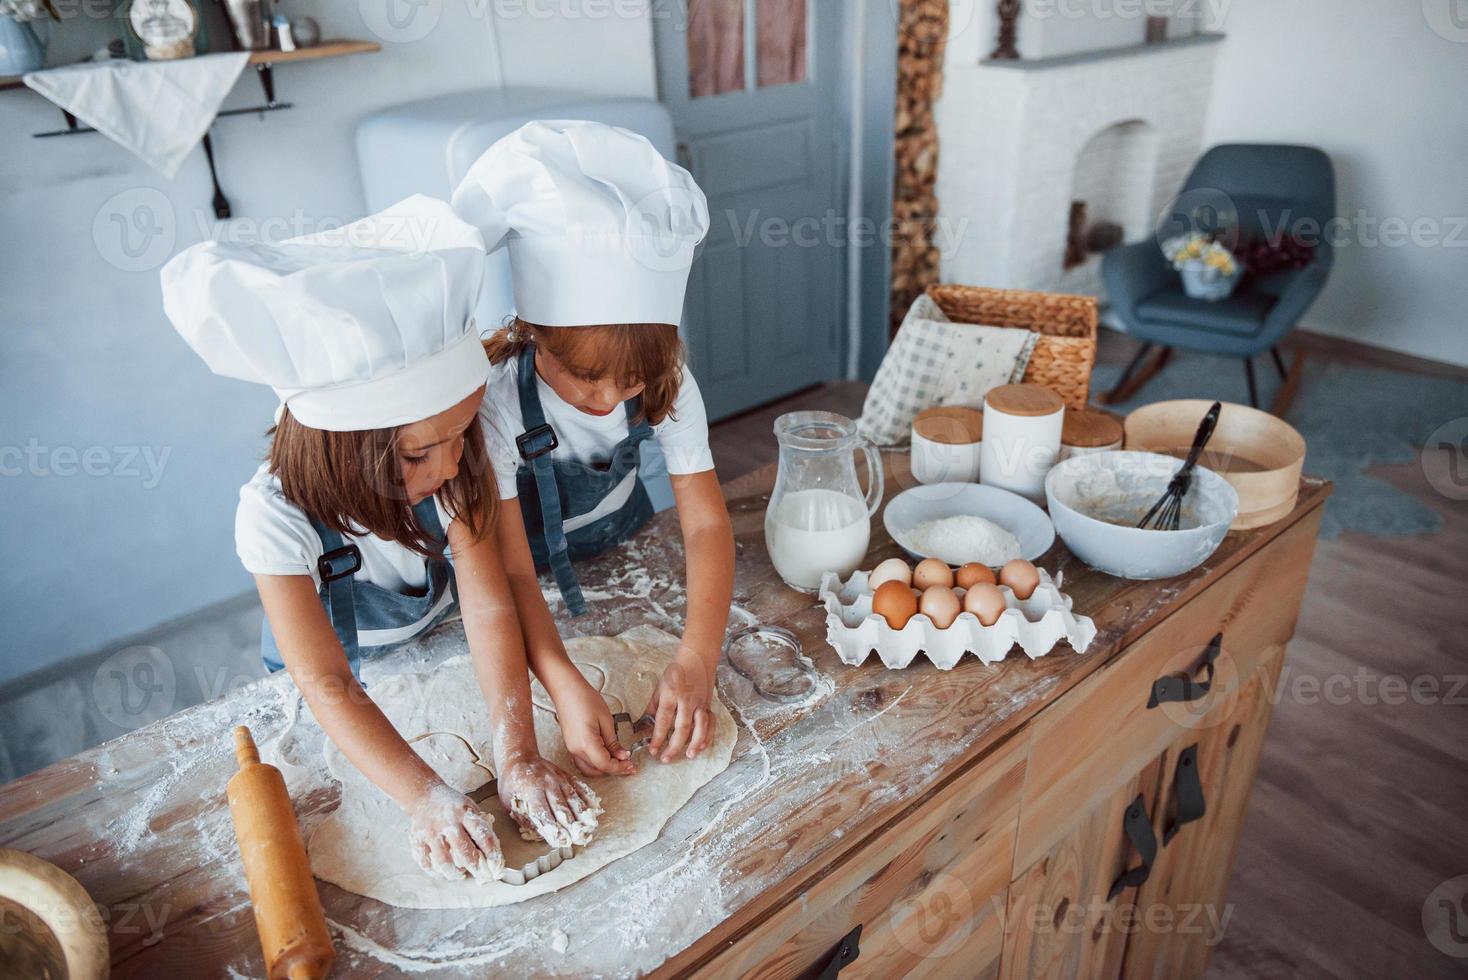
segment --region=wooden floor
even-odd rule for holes
[[[1427,502],[1445,516],[1445,529],[1429,537],[1380,538],[1351,534],[1318,545],[1307,596],[1287,660],[1226,907],[1227,926],[1209,967],[1210,980],[1316,977],[1419,978],[1468,976],[1468,958],[1453,959],[1428,943],[1423,924],[1424,905],[1438,884],[1468,873],[1468,609],[1462,586],[1468,575],[1468,505],[1447,500],[1431,488],[1420,465],[1378,468],[1374,474]],[[772,420],[784,411],[819,408],[858,416],[866,387],[843,381],[819,387],[715,426],[712,446],[722,480],[767,463],[775,454]],[[1103,360],[1125,358],[1127,341],[1113,336],[1102,345]],[[1402,693],[1415,684],[1420,696]],[[1460,890],[1454,897],[1468,911]]]

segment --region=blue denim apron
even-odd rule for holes
[[[446,557],[428,558],[425,594],[409,595],[353,578],[363,563],[357,545],[345,543],[342,535],[312,518],[311,522],[320,537],[325,552],[318,560],[318,572],[321,580],[320,597],[348,659],[353,675],[360,677],[361,645],[359,631],[380,634],[366,639],[372,656],[392,645],[425,632],[455,610],[457,603],[456,582],[452,566]],[[432,540],[444,546],[447,540],[432,496],[413,506],[414,513]],[[262,624],[261,651],[265,667],[274,673],[284,666],[267,617]]]
[[[640,395],[623,403],[630,423],[628,435],[614,446],[606,469],[574,460],[552,460],[551,453],[558,445],[557,437],[547,421],[539,398],[533,344],[519,355],[517,385],[524,432],[515,439],[522,461],[517,471],[517,490],[530,549],[538,571],[551,570],[569,612],[578,617],[588,609],[570,562],[598,555],[627,540],[654,515],[654,507],[637,473],[641,443],[652,436],[652,430],[645,418],[630,422],[640,414]],[[564,521],[592,511],[629,476],[634,485],[628,499],[615,511],[567,532]]]

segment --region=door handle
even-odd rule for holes
[[[1221,631],[1210,641],[1202,666],[1206,676],[1201,682],[1189,677],[1170,675],[1155,679],[1146,708],[1151,709],[1168,702],[1189,702],[1198,700],[1207,695],[1214,679],[1215,663],[1220,655],[1223,636]]]
[[[803,976],[813,980],[835,980],[841,970],[856,960],[860,956],[859,942],[863,926],[859,924],[842,939],[824,964],[813,968]]]
[[[1147,881],[1157,852],[1157,841],[1147,814],[1143,795],[1139,794],[1127,808],[1123,822],[1123,831],[1140,858],[1140,862],[1137,866],[1124,870],[1113,883],[1106,899],[1111,901],[1126,888],[1138,886]]]
[[[676,145],[675,151],[678,164],[691,173],[693,172],[693,157],[690,146],[687,142],[679,141]]]
[[[1206,812],[1206,803],[1197,760],[1198,745],[1194,743],[1181,751],[1179,755],[1174,778],[1173,798],[1175,807],[1172,821],[1164,832],[1163,844],[1168,845],[1181,827],[1204,816]]]

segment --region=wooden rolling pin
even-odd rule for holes
[[[335,953],[284,780],[278,769],[262,762],[248,727],[234,728],[235,751],[240,769],[228,782],[227,795],[247,880],[256,923],[270,980],[313,980],[327,976],[335,963]]]

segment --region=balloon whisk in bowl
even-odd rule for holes
[[[1171,479],[1164,493],[1138,523],[1137,528],[1177,531],[1181,525],[1182,503],[1191,485],[1193,470],[1205,446],[1214,432],[1221,412],[1221,402],[1214,402],[1200,423],[1188,454],[1183,464]]]

